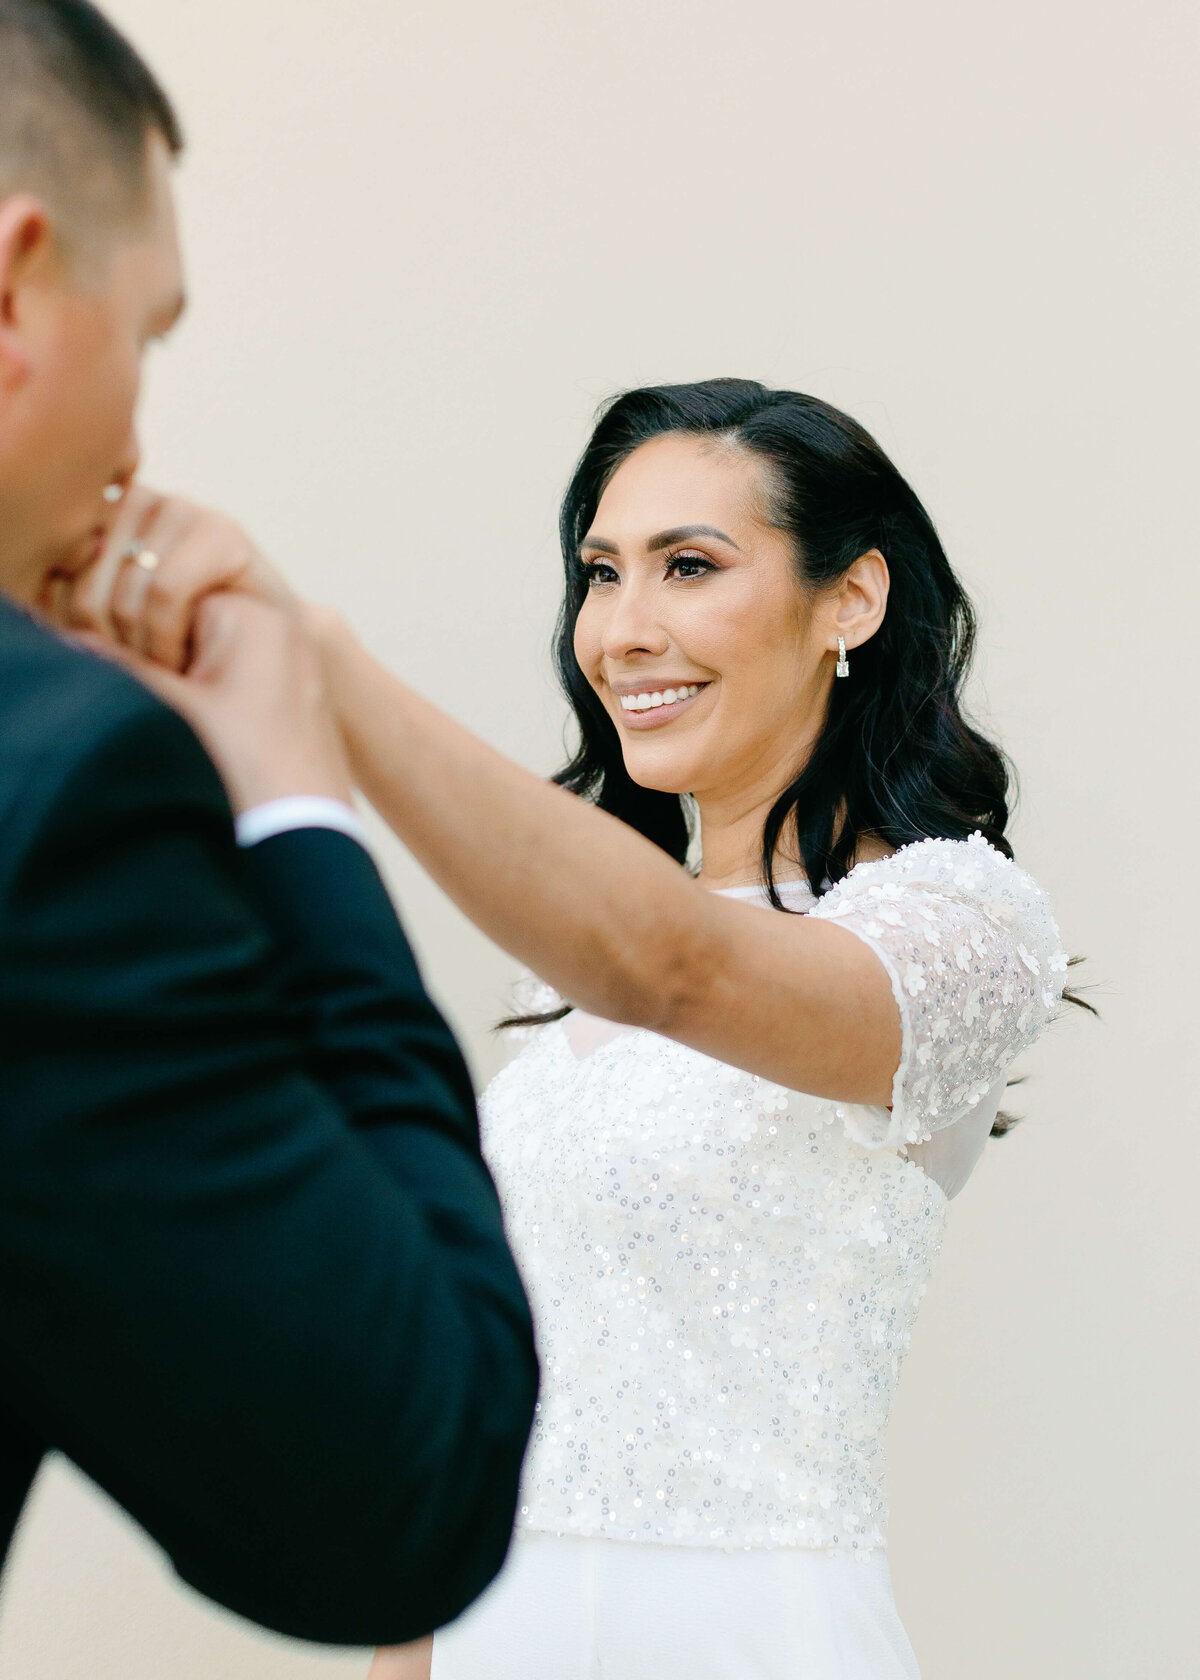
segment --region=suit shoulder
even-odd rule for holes
[[[87,796],[120,807],[185,795],[226,816],[229,810],[215,768],[186,721],[118,666],[65,642],[5,604],[0,604],[0,809],[8,834],[33,822],[69,790],[76,800]]]
[[[0,603],[0,725],[9,758],[24,751],[36,751],[41,742],[53,742],[59,755],[73,747],[86,751],[87,744],[122,722],[154,708],[160,702],[118,666],[69,643],[4,603]]]

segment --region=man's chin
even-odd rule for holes
[[[28,573],[11,571],[0,562],[0,595],[11,603],[28,611],[41,611],[39,604],[45,581],[45,574],[41,572]]]
[[[93,527],[80,537],[65,541],[61,539],[33,554],[27,549],[21,554],[0,552],[0,594],[25,609],[46,612],[47,604],[64,595],[103,552],[106,535],[100,527]]]
[[[92,531],[83,539],[59,551],[49,558],[44,557],[32,576],[24,603],[57,622],[61,621],[59,609],[77,581],[101,557],[106,539],[104,531]]]

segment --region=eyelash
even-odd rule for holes
[[[718,570],[716,566],[704,556],[686,551],[670,555],[667,563],[666,571],[668,575],[682,564],[700,568],[699,575]],[[581,562],[582,574],[589,588],[610,580],[601,578],[600,573],[605,572],[614,573],[614,568],[606,563],[599,561]],[[695,581],[695,578],[679,578],[681,582]]]

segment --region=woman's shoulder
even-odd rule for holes
[[[964,839],[930,837],[890,850],[878,844],[872,853],[856,864],[830,892],[842,892],[884,882],[906,884],[951,892],[956,896],[974,896],[995,891],[1004,896],[1016,895],[1045,899],[1045,895],[1031,875],[978,831]]]
[[[820,899],[812,914],[835,919],[870,912],[884,922],[903,913],[903,904],[942,900],[970,908],[1007,932],[1016,943],[1026,966],[1060,988],[1067,963],[1048,896],[1034,878],[978,832],[965,839],[928,838],[860,863]]]

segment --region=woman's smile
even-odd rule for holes
[[[670,722],[681,714],[695,698],[710,686],[708,682],[686,684],[677,682],[658,684],[645,683],[634,691],[624,686],[612,689],[619,701],[622,726],[631,729],[642,730],[659,727]]]

